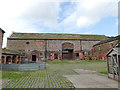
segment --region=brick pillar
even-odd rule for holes
[[[76,57],[74,51],[72,56],[73,60],[76,60]]]
[[[21,64],[21,55],[19,58],[19,64]]]
[[[12,56],[10,56],[10,62],[12,65]]]
[[[14,63],[17,64],[17,62],[18,56],[16,56],[14,60],[15,60]]]
[[[5,58],[2,58],[2,63],[5,64],[6,64],[6,56],[2,56]]]

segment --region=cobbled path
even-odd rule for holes
[[[9,81],[9,82],[1,84],[4,85],[1,87],[6,88],[74,88],[73,84],[64,77],[63,76],[63,75],[57,72],[50,73],[44,72],[45,73],[35,72],[31,72],[31,74],[29,76],[25,77],[23,77],[19,79],[14,80],[14,79]]]

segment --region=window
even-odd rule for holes
[[[26,42],[26,44],[29,44],[29,42]]]
[[[98,47],[99,51],[101,50],[101,47]]]
[[[79,57],[79,53],[76,53],[76,57]]]
[[[40,45],[43,45],[43,43],[44,42],[40,41]]]
[[[88,56],[89,55],[92,53],[88,52]]]
[[[40,52],[40,56],[43,56],[43,54],[44,53]]]

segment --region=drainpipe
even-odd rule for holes
[[[82,51],[82,43],[80,39],[80,51]]]
[[[46,66],[47,54],[47,40],[45,40],[45,68],[46,70]]]

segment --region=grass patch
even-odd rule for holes
[[[21,78],[27,76],[32,72],[36,72],[34,71],[2,71],[2,79],[16,79]]]
[[[47,69],[46,69],[49,73],[49,71],[54,72],[56,71],[61,73],[64,74],[69,74],[67,75],[72,74],[78,74],[72,69],[88,69],[93,70],[99,73],[104,72],[106,75],[107,73],[107,66],[106,61],[98,60],[95,61],[91,60],[81,60],[77,61],[53,61],[49,62],[51,61],[47,62]]]

